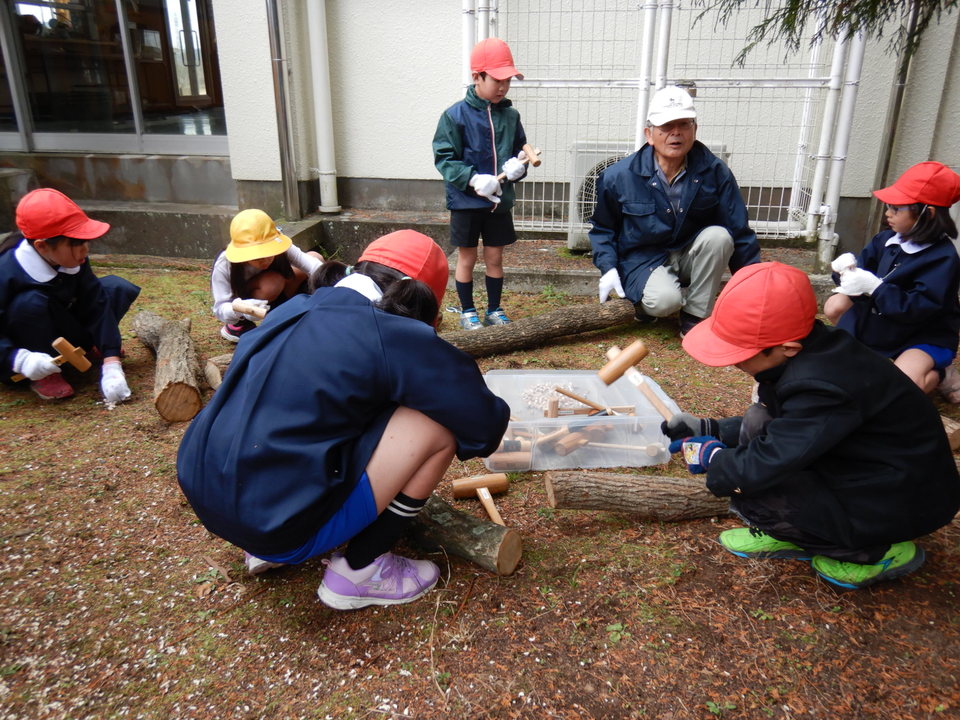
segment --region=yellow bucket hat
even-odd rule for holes
[[[235,263],[245,262],[275,256],[285,252],[291,247],[292,242],[290,238],[282,234],[272,219],[260,209],[248,209],[240,212],[232,219],[230,227],[231,240],[226,249],[226,256],[229,261]]]

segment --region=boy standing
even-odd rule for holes
[[[510,49],[505,42],[497,38],[488,38],[477,44],[471,54],[472,86],[468,88],[465,98],[447,109],[440,118],[433,142],[435,165],[445,180],[446,206],[451,212],[451,243],[459,249],[454,279],[461,306],[461,328],[472,331],[486,325],[501,325],[511,322],[500,306],[503,283],[503,247],[517,241],[511,211],[516,196],[512,184],[522,178],[526,171],[522,148],[526,140],[519,113],[506,98],[512,78],[524,79],[515,66]],[[483,240],[483,257],[486,268],[485,284],[488,302],[483,322],[479,319],[473,298],[473,274],[481,236]],[[507,182],[503,186],[496,176],[502,172]]]
[[[817,301],[806,274],[781,263],[759,263],[739,270],[720,294],[711,317],[687,332],[682,345],[691,356],[708,366],[734,366],[757,379],[759,400],[742,418],[700,419],[682,413],[663,426],[673,441],[671,451],[682,450],[691,472],[707,474],[706,487],[717,496],[731,498],[731,509],[750,526],[724,531],[719,538],[725,549],[741,557],[810,559],[814,570],[824,579],[840,587],[857,588],[904,575],[922,566],[925,552],[911,540],[949,524],[960,506],[960,478],[938,414],[923,392],[890,362],[845,333],[816,321]]]
[[[41,188],[28,193],[19,202],[16,211],[16,222],[20,232],[0,246],[0,360],[6,373],[3,380],[20,373],[30,380],[30,388],[44,400],[70,397],[74,391],[49,353],[52,342],[61,336],[95,357],[102,358],[101,389],[105,399],[111,405],[129,398],[130,392],[121,364],[121,339],[118,323],[140,292],[140,288],[117,276],[97,277],[91,269],[88,258],[89,242],[104,235],[110,228],[109,224],[89,218],[70,198],[55,189]]]

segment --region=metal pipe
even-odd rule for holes
[[[657,0],[647,0],[642,7],[643,13],[643,31],[639,61],[640,75],[638,81],[638,93],[634,149],[639,149],[645,142],[644,130],[649,102],[649,89],[652,83],[652,75],[651,70],[653,58],[657,11]]]
[[[490,9],[489,0],[479,0],[477,7],[477,42],[490,37]]]
[[[320,200],[319,211],[323,213],[338,213],[341,209],[338,199],[333,117],[330,82],[329,59],[329,48],[327,40],[326,7],[326,0],[317,0],[307,3],[307,17],[313,91],[313,99],[317,153],[317,169],[319,181]]]
[[[659,9],[660,11],[658,19],[659,33],[657,59],[657,66],[655,74],[656,89],[662,89],[666,84],[667,67],[670,45],[670,37],[674,4],[671,0],[661,0]]]
[[[843,72],[848,42],[845,37],[835,44],[830,73],[829,87],[825,101],[821,129],[811,190],[804,237],[807,242],[816,241],[818,222],[825,209],[823,205],[823,192],[833,135],[833,131],[839,99],[842,88]]]
[[[476,43],[476,5],[475,0],[463,0],[462,5],[462,20],[461,24],[462,36],[462,66],[463,82],[464,86],[469,86],[472,81],[472,75],[470,59],[472,49]]]
[[[838,239],[834,230],[851,130],[861,76],[863,59],[866,45],[865,33],[861,31],[856,34],[850,49],[834,144],[831,166],[825,200],[827,211],[820,228],[817,261],[819,271],[830,266]]]
[[[301,218],[294,158],[292,148],[286,87],[285,66],[282,50],[282,36],[280,30],[278,7],[276,0],[266,0],[266,6],[274,85],[275,106],[277,117],[281,172],[284,200],[284,212],[287,220],[296,220]]]

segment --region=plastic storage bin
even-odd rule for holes
[[[497,451],[484,460],[485,466],[495,472],[584,468],[640,467],[670,462],[669,439],[660,432],[662,417],[636,387],[623,377],[608,386],[592,371],[546,371],[494,370],[483,375],[488,387],[509,404],[512,417],[503,441]],[[591,416],[581,413],[591,410],[579,402],[554,391],[557,386],[597,404],[615,409],[632,410],[634,414]],[[680,412],[676,404],[651,380],[644,376],[646,382],[673,412]],[[551,397],[557,397],[560,415],[554,419],[543,416]]]

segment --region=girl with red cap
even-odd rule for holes
[[[20,232],[12,234],[0,247],[0,360],[3,364],[4,382],[18,374],[30,380],[30,388],[43,400],[67,398],[74,394],[74,389],[61,374],[61,368],[50,354],[52,343],[60,337],[102,359],[100,387],[105,400],[110,406],[127,399],[131,394],[121,364],[121,337],[118,324],[139,294],[140,288],[118,276],[96,277],[88,261],[89,242],[109,232],[110,224],[89,218],[68,196],[52,188],[41,188],[27,193],[16,206],[16,223]]]
[[[510,416],[507,404],[488,390],[474,360],[436,335],[435,326],[449,271],[444,253],[427,235],[404,229],[371,242],[353,268],[329,261],[313,276],[314,294],[296,296],[269,314],[257,332],[243,335],[219,390],[188,428],[180,447],[177,466],[181,489],[208,530],[244,549],[251,573],[281,564],[297,564],[349,542],[343,553],[329,559],[318,593],[324,603],[339,610],[411,602],[429,591],[439,579],[439,569],[431,561],[406,559],[389,552],[423,506],[456,455],[462,460],[491,454],[500,442]]]
[[[877,234],[857,257],[845,252],[833,261],[834,280],[839,286],[823,306],[828,319],[876,351],[889,358],[927,394],[936,388],[956,356],[960,334],[960,258],[954,245],[957,235],[957,228],[949,213],[950,207],[960,199],[960,175],[939,162],[929,161],[911,166],[893,185],[873,192],[875,196],[886,204],[885,216],[890,229]]]

